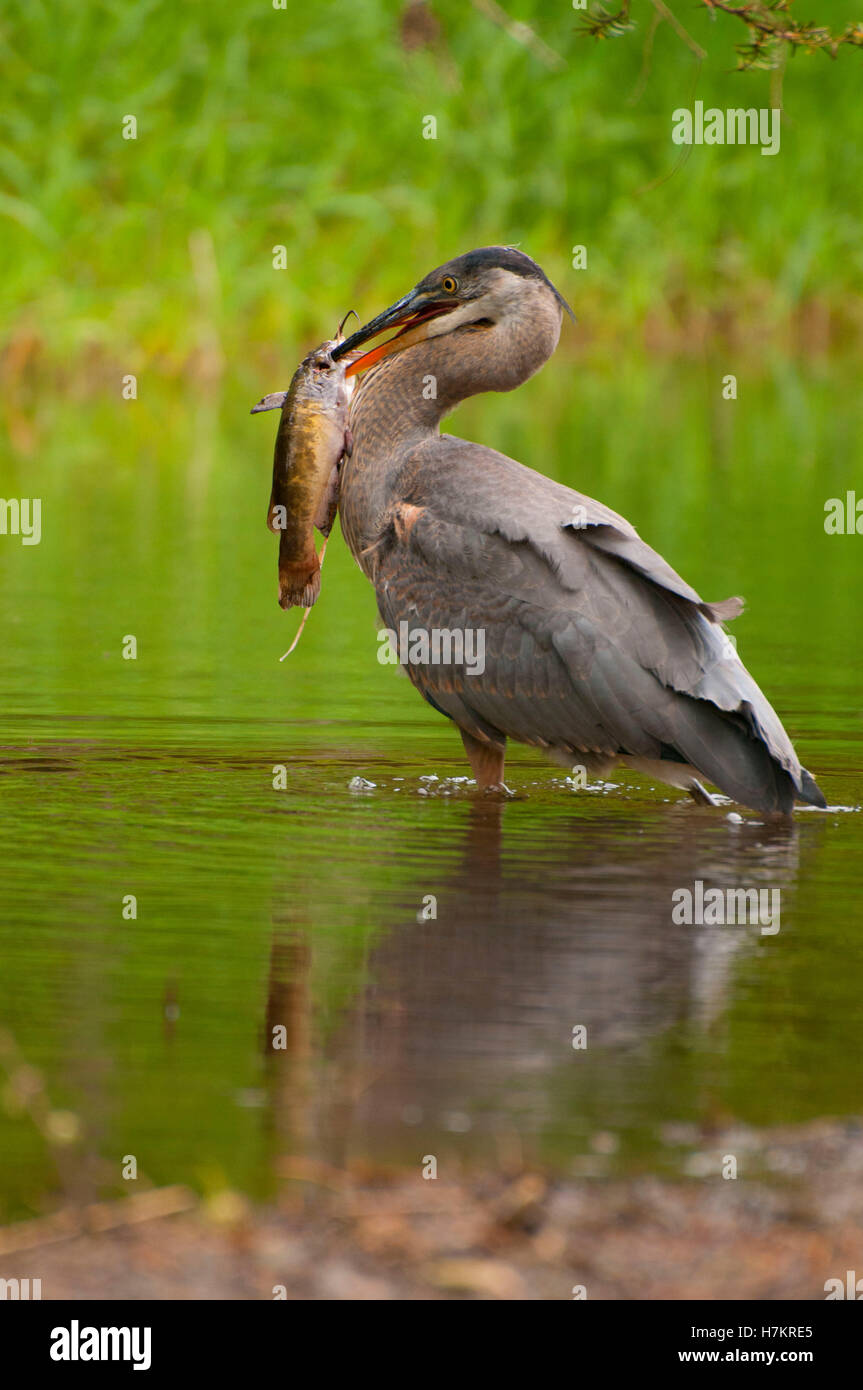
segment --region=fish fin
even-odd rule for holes
[[[313,519],[313,524],[325,537],[329,536],[337,511],[339,499],[339,465],[335,464],[331,472],[329,478],[321,494],[316,512]]]
[[[271,393],[264,397],[255,405],[250,410],[251,414],[277,409],[281,409],[288,395],[288,391],[280,391],[282,392]]]
[[[316,554],[313,563],[305,562],[284,565],[280,563],[279,572],[279,604],[284,610],[297,605],[307,608],[313,606],[319,596],[321,583],[320,574],[320,563]]]

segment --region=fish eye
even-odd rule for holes
[[[456,292],[458,288],[458,282],[453,276],[445,276],[442,281],[442,287],[446,293],[452,294]]]

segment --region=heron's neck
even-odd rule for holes
[[[547,325],[509,324],[505,333],[499,326],[433,337],[384,359],[366,375],[353,399],[350,418],[353,451],[342,470],[340,507],[346,539],[355,555],[375,540],[388,507],[401,496],[399,480],[418,446],[439,433],[440,421],[464,399],[484,391],[508,391],[521,384],[542,365],[556,345],[560,329],[560,312],[555,305]]]
[[[402,493],[399,476],[418,446],[439,433],[440,418],[458,403],[448,393],[442,398],[433,365],[438,353],[436,345],[425,343],[383,360],[364,377],[352,403],[350,417],[352,452],[342,466],[339,507],[343,532],[353,554],[364,569],[363,552],[377,540],[389,507]]]
[[[361,455],[367,466],[379,461],[388,461],[401,455],[407,445],[437,432],[441,416],[457,402],[441,401],[431,358],[437,354],[428,351],[432,344],[423,343],[416,348],[383,360],[361,382],[352,404],[350,422],[355,452]]]
[[[560,312],[555,305],[547,320],[533,318],[512,319],[506,324],[436,335],[383,360],[364,378],[354,399],[351,414],[352,432],[365,449],[383,439],[393,451],[399,444],[437,432],[440,420],[468,397],[488,391],[508,391],[524,382],[545,362],[556,345],[560,329]]]

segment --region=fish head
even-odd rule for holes
[[[346,412],[355,388],[355,380],[346,376],[347,361],[336,361],[331,354],[345,339],[340,332],[337,337],[321,344],[306,356],[298,369],[305,391],[327,410]]]
[[[259,413],[291,406],[297,402],[307,402],[318,408],[336,415],[347,412],[356,384],[355,379],[346,376],[346,368],[359,353],[350,355],[340,362],[333,358],[332,353],[345,339],[340,327],[335,338],[328,340],[311,350],[300,363],[287,390],[270,393],[253,406],[250,413]]]

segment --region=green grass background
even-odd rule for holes
[[[694,148],[679,168],[680,149],[671,143],[671,112],[680,105],[768,106],[778,97],[776,74],[735,72],[734,45],[746,37],[742,25],[678,0],[671,7],[709,56],[701,66],[667,23],[659,24],[647,63],[644,42],[654,11],[648,0],[634,0],[635,32],[600,43],[578,35],[578,13],[562,0],[505,0],[505,13],[528,24],[560,61],[552,66],[466,0],[356,0],[291,0],[279,11],[267,0],[142,0],[138,3],[12,0],[0,21],[0,262],[3,266],[0,340],[7,372],[38,362],[85,385],[101,383],[101,363],[217,376],[239,356],[261,356],[324,334],[351,304],[366,317],[443,259],[476,245],[513,241],[536,256],[573,301],[588,340],[646,335],[651,348],[690,350],[719,329],[759,350],[766,336],[800,352],[860,340],[863,269],[863,53],[796,55],[782,76],[782,148],[774,159],[753,148]],[[862,0],[799,0],[795,13],[838,28],[863,14]],[[571,269],[571,247],[588,246],[588,270]],[[287,270],[273,270],[273,246],[287,247]],[[137,140],[122,139],[123,117],[137,117]],[[421,137],[426,115],[437,120],[437,140]]]

